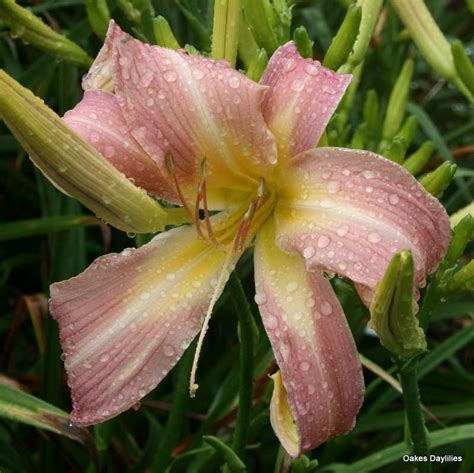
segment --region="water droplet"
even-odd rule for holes
[[[255,293],[255,302],[260,305],[263,304],[265,304],[267,302],[267,298],[265,292]]]
[[[303,315],[301,312],[298,311],[294,313],[294,319],[297,321],[301,320]]]
[[[286,288],[288,292],[294,292],[298,287],[298,286],[297,282],[293,281],[292,281],[287,284]]]
[[[147,70],[143,75],[141,78],[141,85],[144,87],[148,87],[152,81],[154,77],[154,73],[150,70]]]
[[[313,384],[309,384],[307,387],[307,389],[309,394],[314,394],[316,390],[315,386]]]
[[[329,193],[333,194],[337,193],[340,189],[340,183],[337,181],[333,181],[329,181],[329,182],[327,186],[327,189]]]
[[[329,315],[332,313],[333,309],[330,303],[326,301],[324,301],[321,306],[321,311],[323,315]]]
[[[273,315],[268,315],[265,320],[266,321],[266,325],[268,329],[275,329],[278,325],[278,319]]]
[[[366,190],[367,193],[372,193],[374,189],[372,188],[374,187],[368,186],[367,186],[365,190]]]
[[[202,70],[198,69],[193,69],[193,75],[197,80],[201,80],[204,76],[204,72]]]
[[[318,248],[324,248],[328,246],[330,242],[330,238],[324,235],[323,235],[319,237],[317,244]]]
[[[328,383],[324,381],[322,384],[323,389],[327,389],[328,387]]]
[[[142,389],[138,391],[138,394],[141,398],[145,396],[146,395],[146,391]]]
[[[155,102],[153,98],[149,98],[146,103],[149,107],[153,106]]]
[[[101,360],[99,361],[104,363],[108,361],[109,360],[109,356],[108,354],[104,354],[102,355],[101,355],[99,359]]]
[[[172,281],[175,280],[175,274],[173,273],[168,273],[166,277],[166,278],[168,281]]]
[[[381,237],[378,233],[374,232],[370,232],[368,236],[368,241],[372,243],[377,243],[381,241]]]
[[[309,64],[305,66],[304,71],[308,74],[313,76],[317,74],[318,70],[319,69],[315,66],[311,64]]]
[[[371,179],[375,177],[375,176],[374,172],[370,171],[371,170],[366,170],[361,173],[362,176],[367,179]]]
[[[300,367],[302,371],[306,371],[310,368],[310,364],[306,361],[303,361],[300,365]]]
[[[291,89],[296,92],[299,92],[303,90],[305,85],[304,82],[298,79],[297,79],[293,81],[291,85]]]
[[[308,246],[303,250],[303,254],[304,258],[308,259],[314,256],[315,252],[315,251],[314,247],[310,246]]]
[[[329,171],[324,171],[322,174],[323,179],[329,179],[331,177],[332,173]]]
[[[166,81],[172,83],[170,82],[175,82],[177,79],[177,73],[173,70],[168,70],[164,72],[163,76],[165,80]]]
[[[233,76],[229,78],[228,82],[230,87],[234,89],[237,89],[240,85],[240,80],[238,77],[234,76]]]
[[[397,205],[400,199],[399,199],[398,195],[394,194],[392,194],[389,196],[389,200],[390,204],[395,205]]]
[[[132,232],[128,232],[126,233],[128,238],[134,238],[136,237],[136,233]]]
[[[115,148],[112,146],[106,146],[104,152],[105,157],[110,158],[114,156],[115,152]]]
[[[284,70],[285,72],[289,72],[295,69],[296,65],[296,61],[295,60],[290,58],[291,59],[286,60],[285,64],[284,65]]]
[[[341,225],[337,230],[337,235],[341,237],[343,237],[348,233],[349,229],[350,228],[346,225]]]
[[[164,354],[169,357],[175,355],[175,350],[173,346],[169,345],[165,345],[164,350]]]

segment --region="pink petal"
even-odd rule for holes
[[[109,24],[105,42],[98,54],[87,74],[83,78],[82,83],[82,87],[85,91],[90,90],[102,90],[113,93],[115,88],[112,72],[112,46],[114,42],[121,41],[127,36],[112,19]]]
[[[416,270],[416,283],[420,286],[426,276],[434,270],[446,252],[450,237],[450,227],[448,217],[442,205],[434,198],[402,167],[373,153],[339,148],[319,148],[300,155],[291,161],[284,171],[287,177],[279,192],[280,199],[276,211],[278,243],[287,251],[298,252],[303,255],[309,268],[322,268],[345,276],[356,282],[365,302],[370,301],[371,291],[383,275],[392,256],[403,249],[412,249]],[[366,286],[369,290],[359,287]]]
[[[302,258],[298,255],[289,255],[280,250],[275,244],[274,222],[269,221],[258,235],[255,250],[256,300],[280,370],[284,386],[279,385],[278,375],[275,381],[275,387],[271,407],[271,418],[273,427],[283,446],[291,456],[296,457],[303,452],[316,447],[332,437],[346,433],[353,428],[355,417],[363,401],[364,386],[361,368],[353,339],[342,309],[329,283],[320,272],[307,272]]]
[[[130,408],[157,385],[178,361],[186,348],[198,332],[226,258],[226,253],[196,238],[194,227],[181,227],[161,234],[140,249],[127,249],[120,253],[101,257],[77,277],[52,285],[50,307],[52,316],[58,321],[67,374],[73,402],[72,422],[81,425],[88,425],[106,420]]]
[[[272,57],[260,83],[270,86],[270,91],[266,95],[263,106],[265,119],[270,129],[276,137],[279,151],[279,160],[285,160],[316,146],[337,106],[342,98],[351,79],[351,74],[338,74],[321,66],[319,62],[302,58],[292,41],[277,50]]]
[[[200,161],[205,157],[209,168],[208,177],[211,202],[218,206],[239,201],[244,193],[254,191],[257,186],[259,177],[265,175],[276,161],[276,147],[273,136],[267,128],[261,110],[261,105],[266,88],[253,82],[234,70],[226,63],[163,48],[150,46],[131,38],[126,41],[115,41],[114,46],[114,72],[117,96],[124,116],[132,134],[149,155],[155,159],[164,170],[165,152],[171,151],[175,161],[180,184],[190,194],[194,195]]]
[[[164,193],[163,189],[169,189],[168,181],[161,175],[158,165],[142,149],[129,132],[123,117],[115,96],[99,90],[86,91],[82,100],[76,107],[65,114],[64,119],[69,126],[96,149],[120,171],[128,177],[134,179],[136,185],[156,194]]]

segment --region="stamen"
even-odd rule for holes
[[[256,200],[251,202],[248,209],[243,217],[240,225],[235,237],[234,241],[233,250],[239,252],[243,249],[250,225],[254,215],[257,209]]]
[[[181,204],[189,216],[193,221],[194,217],[188,205],[187,204],[183,194],[182,193],[177,176],[175,170],[175,166],[173,157],[171,152],[169,150],[166,154],[165,159],[166,166],[169,174],[173,179],[178,196]]]
[[[230,270],[232,256],[236,257],[234,253],[231,249],[227,254],[223,267],[220,274],[205,316],[198,340],[191,371],[189,385],[189,389],[190,397],[194,398],[199,385],[195,381],[198,362],[203,343],[209,324],[213,308],[224,286],[227,281]]]
[[[193,218],[198,236],[198,238],[203,239],[205,239],[204,235],[202,232],[200,220],[200,202],[202,198],[203,188],[203,182],[201,181],[198,185],[198,189],[196,197],[194,216]]]

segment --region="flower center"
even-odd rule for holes
[[[179,200],[195,227],[199,238],[207,240],[215,246],[223,249],[231,245],[232,252],[240,253],[248,246],[258,230],[271,213],[276,203],[276,192],[268,186],[265,178],[260,177],[258,185],[253,195],[235,210],[231,212],[223,211],[211,221],[208,205],[207,163],[204,157],[199,166],[199,177],[193,210],[188,204],[181,189],[175,170],[174,160],[170,152],[166,156],[166,163],[169,175],[173,180]]]

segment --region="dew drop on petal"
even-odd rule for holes
[[[291,89],[296,92],[299,92],[303,90],[305,85],[303,81],[297,79],[293,81],[291,85]]]
[[[381,241],[381,237],[378,233],[374,232],[370,232],[368,236],[368,241],[372,243],[378,243]]]
[[[175,350],[173,346],[169,345],[165,345],[164,350],[164,354],[169,357],[175,355]]]
[[[228,82],[230,87],[234,89],[237,89],[240,85],[240,80],[238,77],[234,76],[233,76],[229,78]]]
[[[177,79],[177,73],[173,70],[166,70],[163,75],[165,80],[166,81],[172,83],[170,82],[175,82]]]
[[[316,75],[318,71],[318,68],[315,66],[311,64],[309,64],[305,66],[304,70],[307,74],[312,75]]]
[[[336,231],[338,236],[343,237],[348,233],[349,229],[349,228],[346,224],[342,225]]]
[[[329,182],[327,186],[327,189],[329,193],[333,194],[337,193],[340,189],[340,183],[337,181],[333,181],[329,181]]]
[[[392,194],[389,196],[389,200],[390,204],[395,205],[397,205],[400,199],[399,199],[398,195],[394,194]]]
[[[324,301],[321,306],[321,311],[323,315],[329,315],[332,313],[333,309],[330,303],[326,301]]]
[[[104,363],[108,361],[109,359],[109,355],[105,354],[104,354],[100,356],[99,360]]]
[[[255,293],[255,302],[259,305],[264,304],[267,302],[267,298],[265,292]]]
[[[317,244],[318,248],[324,248],[328,246],[330,242],[330,238],[324,235],[323,235],[319,237]]]
[[[301,370],[304,371],[308,371],[308,370],[310,366],[309,362],[303,361],[300,365]]]
[[[314,257],[315,251],[314,247],[310,246],[307,246],[303,251],[303,257],[307,259]]]
[[[286,288],[288,292],[294,292],[298,287],[298,286],[297,282],[293,281],[292,281],[288,283]]]
[[[270,314],[267,318],[266,316],[266,327],[269,329],[273,329],[277,328],[278,324],[278,320],[275,316],[271,315]]]
[[[367,179],[371,179],[375,177],[375,176],[374,172],[370,171],[371,170],[366,170],[361,173],[362,176]]]
[[[307,389],[309,394],[314,394],[316,390],[315,386],[313,384],[309,384],[307,387]]]

